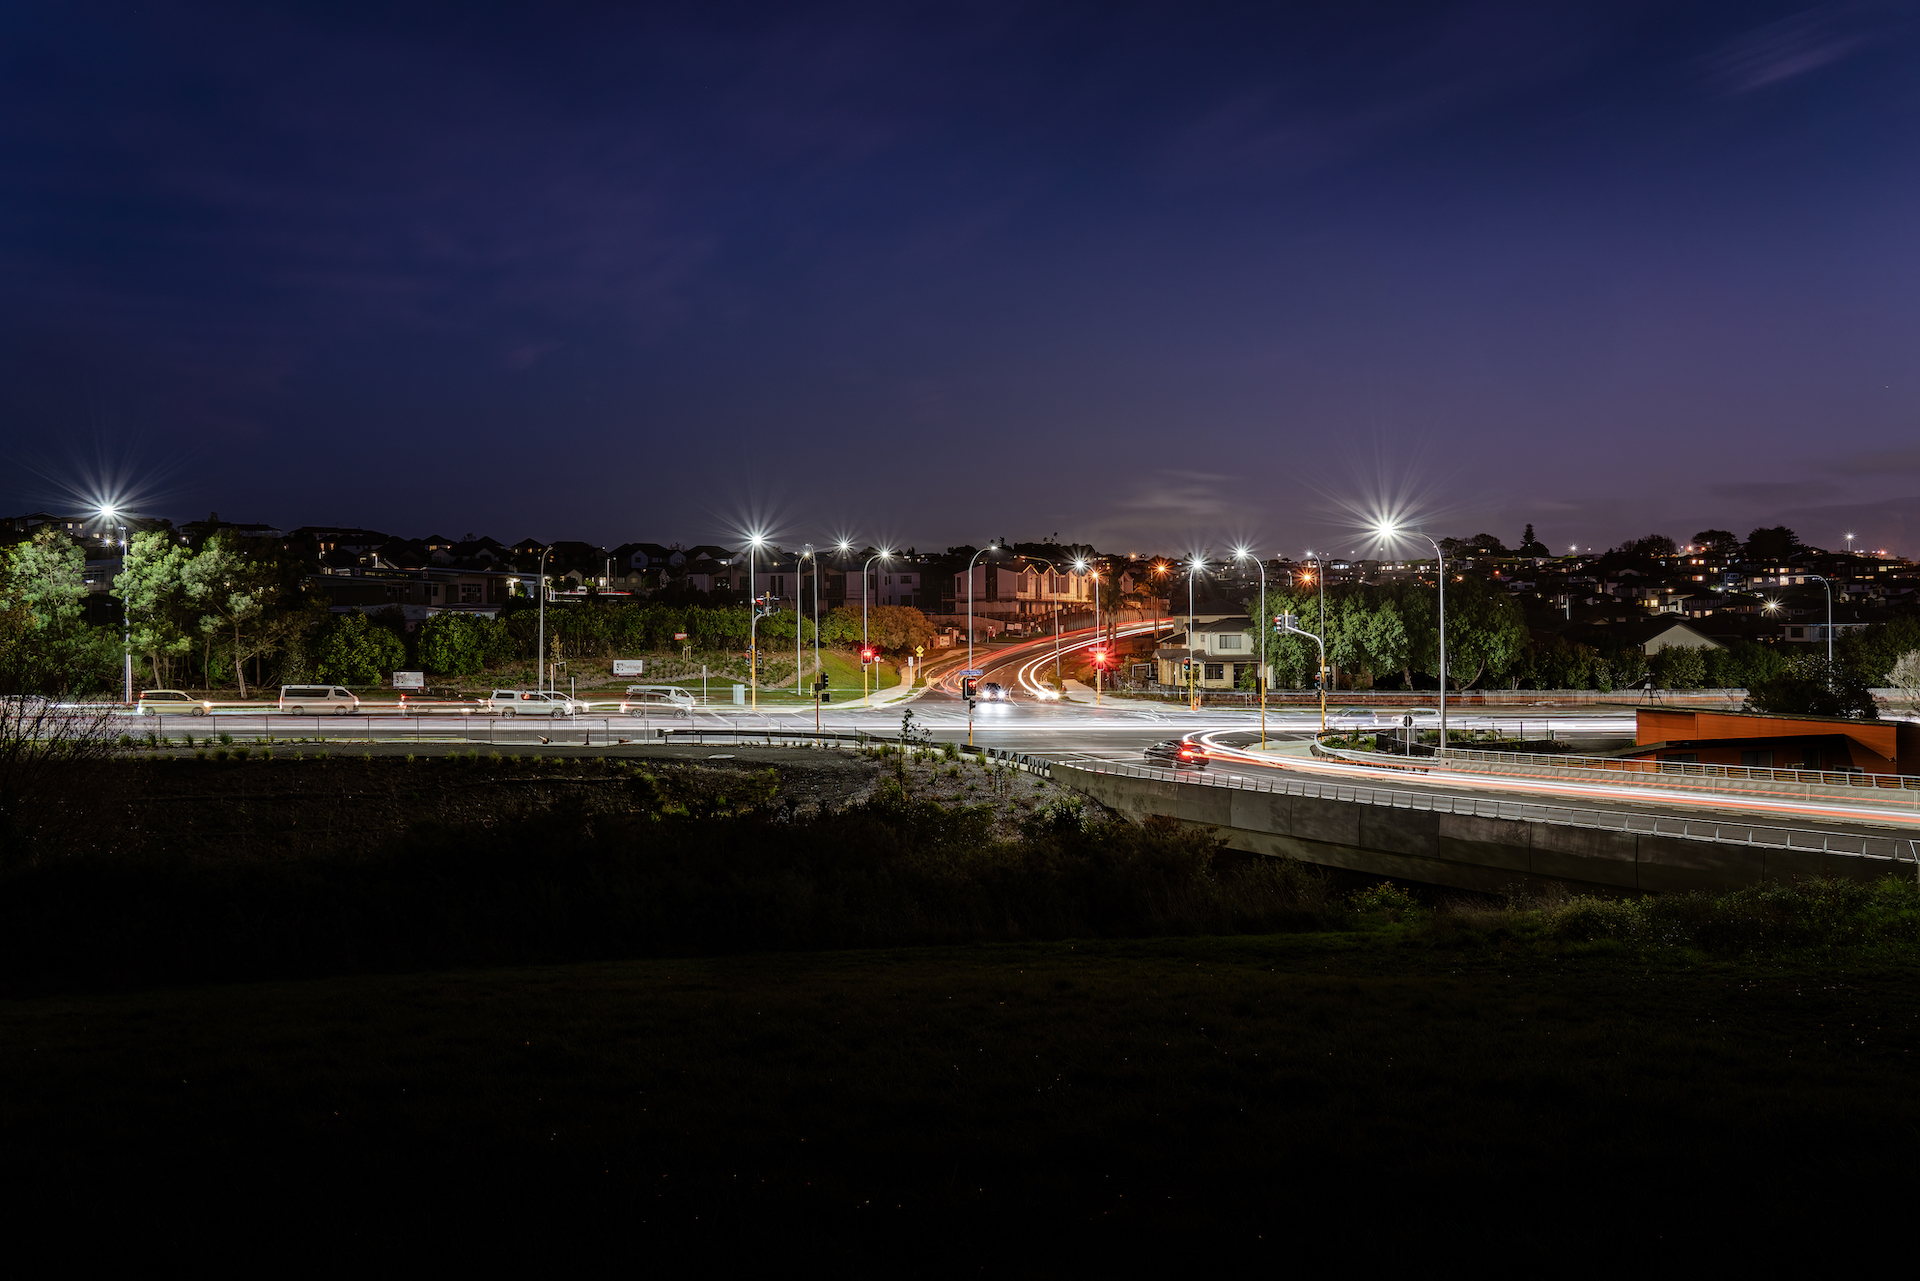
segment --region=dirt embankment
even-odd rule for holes
[[[111,761],[53,779],[37,793],[25,823],[37,858],[93,855],[247,860],[364,853],[417,827],[488,828],[543,812],[625,813],[672,804],[710,813],[757,804],[794,813],[839,809],[864,799],[886,780],[894,780],[911,795],[948,804],[994,804],[1006,835],[1049,791],[1047,783],[1032,776],[970,762],[881,760],[851,751],[740,748],[728,753],[672,749],[576,754],[403,753],[390,748],[374,752],[252,751],[245,759],[183,754]]]

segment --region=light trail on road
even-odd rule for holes
[[[1624,786],[1513,775],[1492,776],[1441,769],[1395,769],[1295,755],[1276,758],[1219,741],[1218,734],[1244,731],[1216,730],[1199,735],[1209,754],[1247,766],[1340,778],[1351,781],[1366,780],[1372,785],[1410,785],[1431,788],[1461,788],[1476,791],[1687,806],[1696,809],[1744,812],[1748,810],[1920,828],[1920,813],[1860,803],[1833,802],[1824,804],[1812,798],[1772,799],[1746,792],[1731,794],[1637,785]]]

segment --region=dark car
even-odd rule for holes
[[[1143,752],[1149,763],[1170,765],[1174,768],[1189,768],[1204,769],[1208,765],[1204,750],[1197,744],[1188,740],[1169,740],[1148,747]]]
[[[1003,686],[994,682],[985,682],[979,688],[978,697],[984,701],[1010,701],[1010,696]]]

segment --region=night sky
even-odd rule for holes
[[[1920,552],[1920,248],[1920,7],[1870,4],[1216,4],[353,5],[16,3],[0,10],[0,495],[11,512],[117,491],[152,515],[550,539],[725,541],[756,525],[789,545],[838,539],[930,547],[1057,535],[1122,552],[1253,543],[1267,552],[1360,549],[1366,515],[1388,508],[1438,534],[1537,532],[1555,548],[1786,522],[1810,542]]]

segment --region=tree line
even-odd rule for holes
[[[306,567],[274,545],[262,547],[223,530],[193,549],[162,530],[134,533],[111,593],[126,609],[125,641],[134,656],[137,685],[164,688],[238,688],[242,698],[258,687],[314,680],[365,685],[383,681],[392,670],[415,668],[446,677],[473,675],[503,663],[534,660],[540,641],[537,601],[518,597],[495,618],[459,613],[436,613],[410,629],[400,610],[335,612],[308,584]],[[63,533],[48,527],[0,556],[0,692],[81,696],[119,688],[123,637],[120,627],[88,624],[85,552]],[[549,658],[598,658],[689,649],[699,652],[745,651],[752,627],[749,609],[587,600],[548,605],[545,627]],[[867,635],[886,652],[897,654],[931,642],[934,630],[921,610],[879,605],[868,610]],[[814,643],[813,618],[787,611],[760,618],[757,632],[763,648]],[[860,612],[840,607],[820,619],[820,643],[843,648],[859,643],[863,630]]]
[[[1718,649],[1667,647],[1649,657],[1637,644],[1609,641],[1595,628],[1584,641],[1527,629],[1520,606],[1494,585],[1474,577],[1448,582],[1446,598],[1449,687],[1457,691],[1475,688],[1616,690],[1638,685],[1650,677],[1658,688],[1760,688],[1791,678],[1834,685],[1843,677],[1853,688],[1886,687],[1901,656],[1920,649],[1920,619],[1902,617],[1849,634],[1837,644],[1834,672],[1804,673],[1806,659],[1780,647],[1733,639]],[[1437,688],[1439,669],[1436,591],[1429,583],[1374,584],[1332,584],[1325,590],[1324,640],[1334,688]],[[1292,613],[1307,632],[1322,632],[1322,596],[1314,591],[1286,589],[1268,592],[1264,612],[1257,597],[1247,604],[1257,655],[1263,650],[1277,688],[1306,688],[1314,679],[1319,650],[1309,638],[1274,634],[1271,616]],[[1251,666],[1244,676],[1250,688],[1254,678]]]

